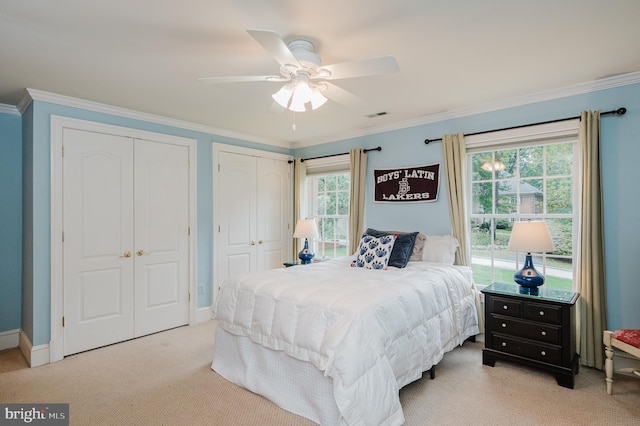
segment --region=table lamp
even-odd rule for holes
[[[544,276],[534,269],[531,252],[551,252],[555,250],[546,222],[542,221],[528,221],[514,222],[508,245],[508,250],[516,252],[527,252],[524,265],[522,269],[514,273],[514,281],[521,286],[520,293],[537,295],[539,286],[543,285],[545,280]]]
[[[315,219],[301,219],[297,222],[293,237],[296,238],[305,238],[304,248],[299,252],[298,256],[302,264],[310,264],[314,256],[313,251],[309,248],[308,239],[318,239],[319,237]]]

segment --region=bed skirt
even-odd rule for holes
[[[310,363],[298,360],[281,351],[276,351],[254,343],[247,337],[234,335],[217,327],[216,332],[212,369],[229,381],[265,397],[283,409],[301,416],[323,425],[340,425],[340,413],[334,399],[332,378],[323,376],[323,372]]]

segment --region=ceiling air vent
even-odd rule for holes
[[[382,111],[384,112],[380,112],[372,114],[366,115],[366,117],[371,118],[373,118],[383,116],[388,114],[389,113]]]

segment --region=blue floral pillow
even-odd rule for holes
[[[390,256],[396,239],[396,235],[387,235],[376,237],[363,233],[356,254],[356,258],[351,264],[352,267],[361,267],[369,269],[387,269]]]

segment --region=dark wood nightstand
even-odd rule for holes
[[[515,361],[552,372],[560,386],[573,389],[579,366],[576,350],[575,325],[575,303],[580,295],[574,292],[540,288],[539,295],[521,294],[519,284],[495,283],[481,290],[485,297],[485,349],[483,349],[483,364],[494,367],[496,360]]]

